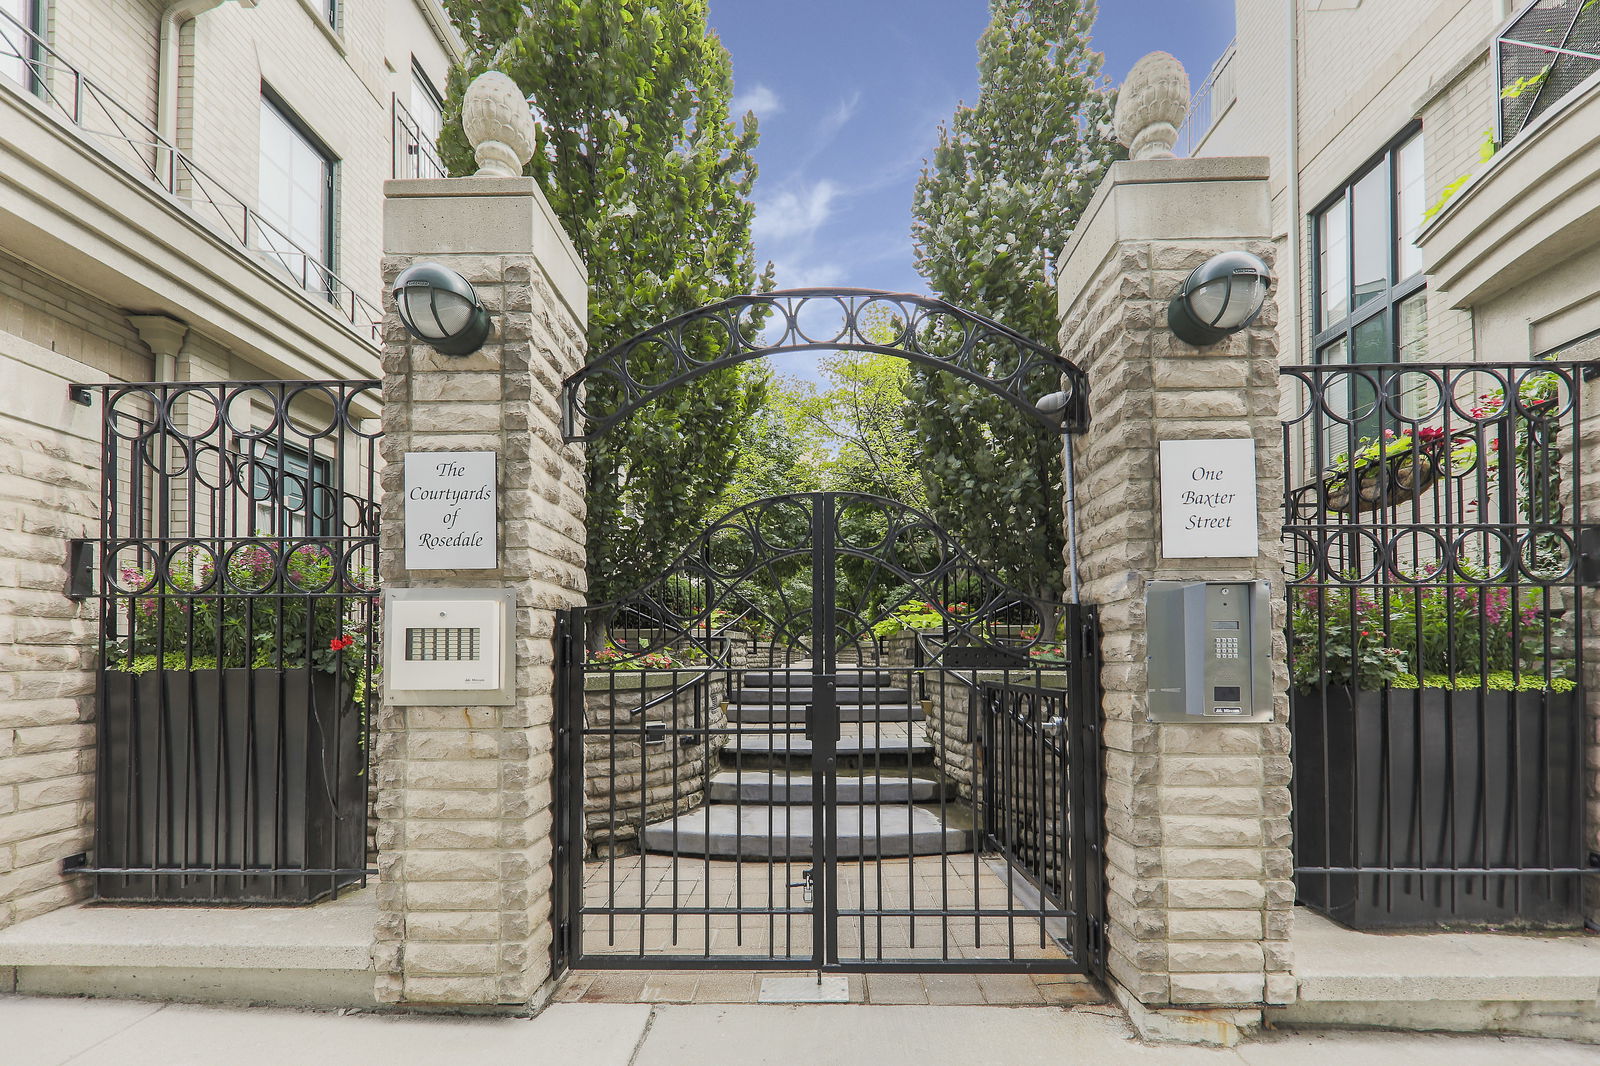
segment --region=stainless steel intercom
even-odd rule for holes
[[[1272,640],[1269,586],[1267,582],[1199,582],[1155,581],[1147,587],[1146,610],[1148,649],[1148,719],[1155,722],[1266,722],[1272,718],[1271,653]]]
[[[390,705],[474,704],[487,706],[508,705],[513,702],[515,667],[514,655],[515,591],[501,588],[415,589],[384,590],[384,701]]]

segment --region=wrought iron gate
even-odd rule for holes
[[[366,881],[368,711],[376,699],[378,382],[370,381],[114,384],[79,391],[102,410],[102,497],[99,535],[74,546],[75,591],[100,600],[100,636],[97,675],[97,783],[93,850],[76,869],[93,875],[98,899],[304,903]]]
[[[1100,744],[1092,610],[1007,589],[923,514],[884,498],[847,493],[810,493],[771,498],[735,510],[713,525],[659,578],[621,601],[563,612],[557,631],[557,963],[579,967],[1097,972],[1103,963]]]

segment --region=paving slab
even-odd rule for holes
[[[91,1048],[69,1056],[27,1059],[28,1066],[88,1066],[92,1063],[125,1066],[275,1066],[306,1061],[415,1066],[484,1061],[524,1064],[581,1064],[585,1066],[627,1066],[650,1019],[651,1007],[641,1005],[559,1004],[534,1019],[405,1015],[353,1015],[261,1009],[230,1009],[190,1006],[166,1006],[120,1029]],[[96,1018],[113,1003],[86,1001],[57,1001],[74,1007],[62,1017]],[[31,1014],[35,1001],[24,1000],[20,1011]],[[11,1030],[5,1027],[6,1045],[11,1045]],[[8,1052],[0,1060],[14,1066]]]
[[[9,1066],[58,1066],[110,1040],[136,1023],[165,1008],[159,1004],[118,1001],[89,1001],[74,999],[49,999],[0,994],[0,1061]]]
[[[1600,996],[1600,936],[1471,933],[1369,933],[1350,930],[1303,906],[1295,910],[1291,942],[1301,1001],[1364,1002],[1425,1001],[1592,1001]]]

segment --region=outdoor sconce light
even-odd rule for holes
[[[393,295],[400,317],[409,332],[445,355],[465,356],[479,349],[488,337],[491,326],[490,317],[469,282],[457,273],[434,262],[418,262],[403,271],[395,281]]]
[[[1261,259],[1250,253],[1235,251],[1215,255],[1193,271],[1168,306],[1168,325],[1173,334],[1186,343],[1199,347],[1212,345],[1247,326],[1260,313],[1273,280],[1270,270]]]

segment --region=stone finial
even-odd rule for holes
[[[1133,67],[1120,88],[1114,118],[1115,128],[1119,141],[1128,147],[1130,158],[1136,160],[1173,157],[1179,129],[1187,111],[1190,94],[1189,79],[1180,61],[1168,52],[1156,51],[1143,56]]]
[[[534,149],[535,129],[527,99],[512,79],[500,71],[488,71],[476,77],[466,90],[462,111],[463,130],[473,147],[480,177],[511,177],[520,176]]]

